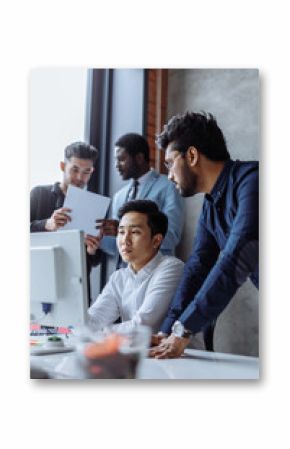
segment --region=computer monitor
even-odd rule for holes
[[[30,310],[31,322],[42,326],[65,327],[71,326],[75,327],[84,325],[86,321],[88,301],[86,257],[83,232],[76,230],[70,230],[67,231],[31,233],[30,238]]]

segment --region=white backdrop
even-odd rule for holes
[[[198,2],[187,0],[162,2],[125,0],[121,2],[100,2],[85,0],[78,2],[51,0],[47,2],[11,0],[0,5],[1,71],[0,93],[2,169],[1,176],[1,339],[1,405],[4,411],[0,443],[3,448],[35,446],[40,442],[42,449],[49,449],[54,446],[73,449],[99,447],[128,448],[166,448],[241,449],[289,446],[289,283],[289,219],[287,194],[289,190],[289,78],[289,25],[288,2],[218,1]],[[260,333],[262,369],[260,382],[103,382],[29,382],[28,351],[28,266],[28,213],[29,207],[27,183],[28,111],[27,78],[32,67],[44,65],[106,67],[256,67],[260,69],[262,84],[261,231],[262,235]]]

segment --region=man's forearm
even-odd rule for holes
[[[42,219],[44,220],[37,220],[31,221],[30,226],[30,232],[42,232],[46,231],[45,226],[47,219]]]

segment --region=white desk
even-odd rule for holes
[[[258,358],[195,350],[187,349],[183,357],[176,359],[168,359],[162,360],[145,358],[140,365],[138,379],[176,379],[259,379],[259,360]],[[73,353],[57,354],[42,356],[31,356],[31,361],[33,366],[42,368],[49,371],[56,379],[78,379],[77,371],[73,372],[75,365],[76,354],[72,352]]]
[[[184,356],[178,359],[166,359],[162,360],[154,359],[145,359],[140,367],[140,375],[142,379],[259,379],[259,359],[257,358],[196,350],[186,349]]]

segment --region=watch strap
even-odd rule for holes
[[[192,332],[186,329],[184,329],[183,333],[182,338],[190,338],[192,334]]]

